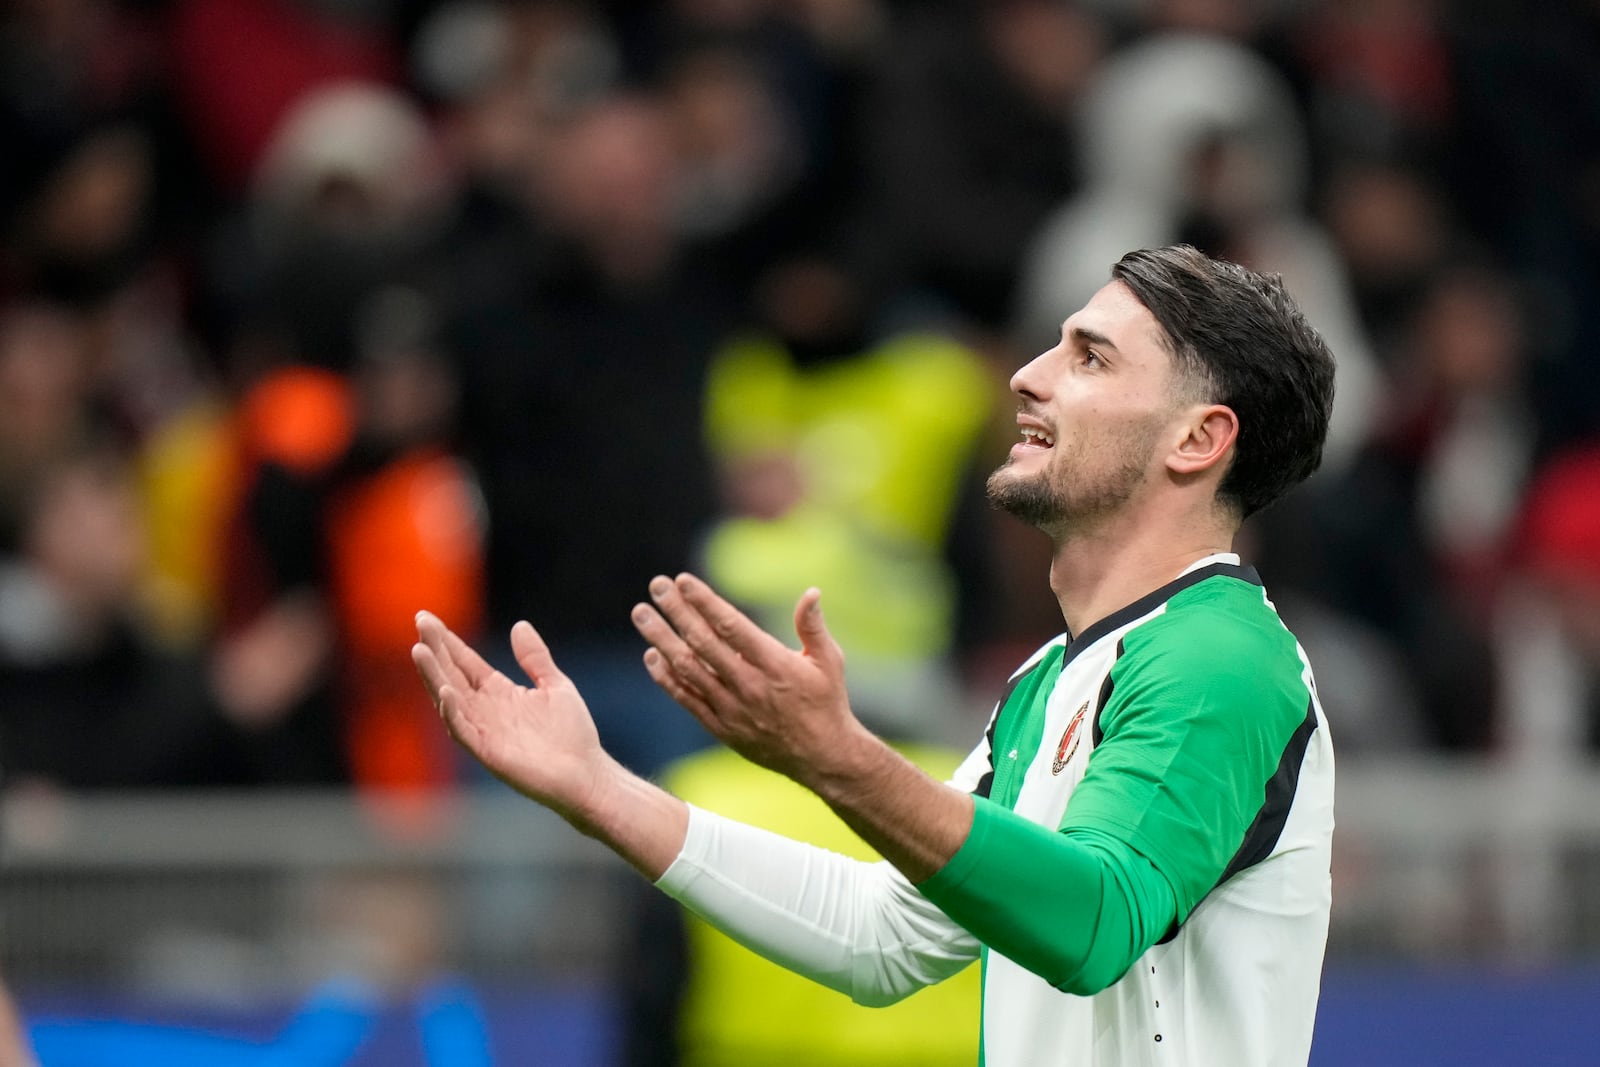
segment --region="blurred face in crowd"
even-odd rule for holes
[[[78,611],[92,617],[114,609],[132,595],[145,550],[145,539],[138,501],[129,470],[113,457],[97,456],[67,462],[53,470],[40,491],[26,536],[28,554],[57,590]]]
[[[1017,421],[1021,438],[987,484],[990,498],[997,506],[1054,535],[1064,535],[1117,512],[1160,475],[1162,447],[1177,432],[1183,389],[1175,363],[1163,344],[1163,333],[1152,315],[1121,282],[1111,282],[1063,324],[1060,342],[1015,373],[1010,385],[1020,399]]]
[[[32,237],[41,253],[55,260],[71,263],[90,263],[114,253],[134,239],[141,224],[154,179],[152,148],[146,136],[128,128],[99,134],[85,140],[55,172],[33,208]]]
[[[1448,230],[1439,210],[1445,194],[1430,185],[1423,175],[1395,165],[1347,165],[1331,176],[1323,214],[1346,266],[1358,284],[1367,288],[1415,277],[1443,258]]]
[[[551,162],[551,170],[545,192],[550,213],[571,232],[589,235],[629,233],[647,235],[670,227],[677,161],[666,117],[660,108],[643,100],[616,100],[595,106],[562,132]]]
[[[1425,298],[1416,321],[1416,356],[1427,379],[1448,396],[1488,394],[1515,389],[1524,343],[1515,298],[1507,283],[1492,273],[1464,270],[1443,277]]]
[[[1053,111],[1067,106],[1091,80],[1105,49],[1105,35],[1098,19],[1080,6],[1042,0],[1011,0],[1005,3],[982,5],[982,16],[990,50],[1013,84],[1041,107]]]
[[[76,432],[89,383],[87,338],[82,323],[67,314],[41,305],[23,305],[0,315],[0,466],[25,463],[58,447]]]

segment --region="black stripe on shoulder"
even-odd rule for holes
[[[1264,800],[1262,806],[1246,831],[1240,846],[1214,886],[1213,890],[1235,875],[1266,859],[1276,846],[1286,823],[1297,789],[1299,775],[1310,740],[1317,727],[1317,721],[1314,702],[1309,699],[1306,716],[1291,736],[1274,773],[1266,784]],[[1175,922],[1159,943],[1170,941],[1178,931],[1179,925]]]
[[[1119,638],[1115,652],[1112,668],[1108,668],[1098,696],[1092,721],[1091,733],[1093,745],[1098,747],[1104,737],[1101,723],[1101,715],[1114,690],[1113,671],[1116,662],[1121,659],[1125,651],[1125,642]]]
[[[1092,624],[1081,633],[1070,637],[1062,662],[1063,669],[1080,651],[1088,648],[1105,635],[1147,614],[1180,592],[1219,574],[1260,586],[1264,584],[1253,567],[1218,562],[1187,573]]]

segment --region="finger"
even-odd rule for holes
[[[440,707],[440,692],[447,683],[444,671],[434,656],[429,646],[419,641],[411,647],[411,657],[432,702],[436,708]]]
[[[439,690],[438,703],[439,712],[451,736],[470,751],[477,754],[482,736],[482,731],[479,725],[471,720],[465,709],[465,704],[457,690],[448,685]]]
[[[479,654],[431,613],[424,611],[417,614],[418,630],[424,641],[433,651],[435,656],[452,674],[457,675],[466,689],[479,689],[488,683],[497,673]],[[453,676],[450,680],[454,684],[458,678]]]
[[[826,627],[820,603],[821,591],[813,586],[805,592],[797,603],[794,618],[795,629],[804,654],[831,667],[843,666],[843,651]]]
[[[686,573],[669,582],[661,578],[652,583],[651,590],[658,604],[692,647],[716,669],[725,673],[737,672],[745,661],[764,673],[777,666],[789,650],[697,577]]]
[[[715,730],[718,720],[714,710],[701,695],[688,688],[675,674],[660,651],[654,647],[644,653],[644,664],[650,676],[673,700],[692,714],[695,718],[709,729]]]
[[[693,690],[708,701],[725,689],[722,679],[694,650],[653,606],[641,603],[636,605],[631,616],[636,628],[663,660],[665,668],[671,671],[681,685]]]
[[[519,664],[536,686],[543,687],[566,682],[567,678],[559,668],[542,637],[530,623],[524,620],[513,625],[510,636],[513,653]]]
[[[444,640],[444,627],[436,617],[426,612],[419,612],[415,618],[420,641],[429,652],[437,671],[436,691],[445,684],[455,685],[466,692],[473,688],[465,675],[455,663],[449,653]]]
[[[470,730],[475,738],[482,732],[468,717],[465,704],[456,688],[443,680],[444,672],[428,646],[419,642],[412,647],[412,659],[422,676],[431,698],[448,731],[457,741],[472,747],[464,732]]]

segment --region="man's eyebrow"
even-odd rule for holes
[[[1117,345],[1106,336],[1094,330],[1079,326],[1073,327],[1070,332],[1073,339],[1083,345],[1090,345],[1117,350]]]

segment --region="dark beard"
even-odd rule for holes
[[[1061,490],[1046,476],[1024,479],[1004,477],[1010,465],[1009,459],[992,473],[985,486],[990,504],[1057,538],[1066,536],[1072,527],[1083,528],[1120,507],[1131,497],[1142,479],[1143,471],[1137,463],[1128,463],[1091,484],[1077,486],[1070,494]],[[1138,455],[1148,452],[1151,442],[1130,435],[1127,455]]]
[[[992,472],[986,483],[986,494],[991,505],[1036,528],[1047,529],[1060,523],[1066,516],[1065,502],[1053,493],[1046,479],[1026,480],[1004,477],[1010,461]]]

